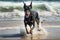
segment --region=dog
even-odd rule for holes
[[[39,20],[40,20],[38,12],[34,11],[32,11],[32,3],[31,1],[30,5],[26,5],[26,3],[24,3],[24,6],[23,6],[25,14],[24,19],[24,23],[27,34],[31,33],[32,35],[32,31],[35,27],[35,21],[37,23],[38,31],[40,31],[39,26]],[[28,32],[27,27],[28,24],[30,27],[30,32]],[[33,27],[30,26],[34,25],[33,26]]]

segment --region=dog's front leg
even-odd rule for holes
[[[28,35],[29,33],[27,27],[27,21],[24,21],[26,32]]]
[[[30,34],[32,34],[32,29],[30,25]]]
[[[35,27],[35,22],[33,22],[33,24],[32,31]]]

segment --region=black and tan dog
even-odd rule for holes
[[[32,31],[35,27],[35,21],[37,24],[38,30],[40,30],[39,27],[39,17],[38,12],[30,10],[32,9],[32,1],[30,5],[26,5],[24,2],[24,10],[25,14],[24,18],[24,22],[27,34],[28,33],[32,33]],[[28,24],[30,27],[30,32],[28,32],[27,27]],[[33,26],[33,27],[30,26],[34,25]]]

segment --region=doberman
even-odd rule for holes
[[[24,18],[24,22],[27,34],[30,33],[32,33],[32,31],[35,27],[35,21],[37,23],[38,31],[40,31],[39,26],[39,18],[40,20],[38,13],[38,12],[30,10],[32,9],[32,3],[31,1],[30,5],[26,5],[24,2],[24,7],[23,5],[25,14]],[[30,32],[28,32],[27,27],[28,24],[30,27]],[[33,27],[30,26],[34,25],[33,26]]]

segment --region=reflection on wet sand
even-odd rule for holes
[[[46,35],[36,34],[37,35],[32,34],[28,34],[23,38],[20,39],[23,40],[21,39],[25,40],[23,39],[28,40],[33,40],[36,39],[34,40],[38,39],[37,40],[41,39],[45,39],[46,37]]]
[[[40,31],[40,32],[35,30],[34,32],[33,30],[33,34],[25,34],[27,35],[23,38],[20,39],[31,40],[33,40],[36,39],[34,40],[38,39],[36,40],[40,39],[44,39],[48,36],[46,34]],[[36,33],[35,34],[35,32],[36,32]]]

